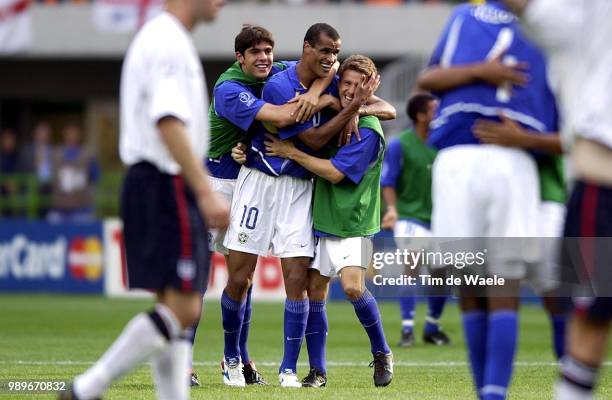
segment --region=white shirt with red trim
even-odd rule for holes
[[[180,167],[172,158],[161,139],[157,124],[160,119],[167,116],[175,117],[184,122],[192,150],[198,159],[203,159],[208,150],[209,132],[207,117],[208,101],[203,69],[189,32],[173,15],[164,12],[144,25],[131,43],[123,64],[120,93],[120,157],[127,166],[143,161],[147,161],[155,165],[160,171],[171,174],[180,174]]]

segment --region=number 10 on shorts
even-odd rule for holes
[[[240,227],[245,227],[251,230],[255,229],[257,221],[259,211],[257,207],[252,207],[248,208],[247,205],[244,205],[243,211],[240,223]]]

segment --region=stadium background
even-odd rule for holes
[[[23,2],[18,0],[0,0],[0,16],[0,130],[11,128],[17,133],[18,149],[32,142],[34,126],[43,119],[52,125],[54,145],[60,142],[61,127],[73,120],[83,125],[84,145],[96,155],[101,167],[101,176],[95,187],[95,210],[99,221],[89,225],[52,225],[36,216],[45,199],[38,195],[36,178],[31,171],[19,171],[12,175],[0,171],[0,182],[16,178],[23,190],[0,198],[0,206],[10,209],[14,218],[0,217],[0,379],[69,379],[96,359],[132,314],[151,303],[146,299],[107,299],[102,293],[124,297],[119,223],[116,219],[118,190],[123,170],[117,156],[119,78],[122,58],[145,5],[154,5],[156,1],[120,0]],[[195,42],[203,61],[209,90],[219,74],[234,60],[233,39],[243,23],[261,24],[272,31],[276,39],[275,59],[298,59],[305,30],[314,22],[326,21],[338,29],[343,41],[340,59],[357,52],[374,58],[382,74],[382,85],[377,94],[397,106],[399,119],[384,126],[388,137],[408,126],[403,110],[417,73],[423,66],[455,2],[445,1],[398,1],[332,2],[291,0],[286,2],[230,1],[214,24],[196,29]],[[432,349],[420,344],[407,351],[394,348],[397,363],[395,382],[386,392],[385,397],[425,399],[470,398],[472,393],[457,310],[451,303],[442,322],[454,342],[448,349]],[[299,393],[298,397],[370,398],[382,393],[371,388],[367,342],[348,304],[330,303],[330,387],[316,395]],[[511,399],[548,399],[556,368],[550,346],[548,321],[537,305],[531,304],[523,308],[521,342]],[[207,302],[195,352],[196,367],[203,379],[204,390],[191,392],[194,398],[236,398],[235,394],[223,387],[216,367],[222,348],[219,306],[215,300]],[[252,347],[266,377],[273,382],[281,348],[277,332],[282,325],[282,307],[278,301],[255,306]],[[153,388],[148,372],[143,367],[119,383],[109,394],[110,398],[152,398]],[[276,261],[268,258],[258,267],[258,288],[255,299],[281,300],[283,293]],[[388,338],[394,344],[399,332],[399,313],[396,304],[387,301],[381,306]],[[242,398],[284,398],[287,394],[276,387],[239,392]],[[222,258],[217,256],[209,300],[219,295],[225,277]],[[612,398],[612,378],[605,372],[600,387],[601,398]],[[418,308],[417,333],[425,310]],[[337,287],[331,292],[334,300],[343,297]],[[0,390],[0,398],[14,398]],[[300,369],[305,373],[304,352]]]

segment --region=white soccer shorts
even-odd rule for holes
[[[337,238],[333,237],[323,237],[318,239],[314,259],[311,268],[318,270],[322,276],[331,277],[335,276],[345,267],[360,267],[366,270],[371,262],[373,254],[373,244],[372,239],[365,237]]]
[[[210,177],[212,189],[224,199],[229,204],[231,204],[234,190],[236,183],[236,179],[223,179],[214,177]],[[227,229],[209,229],[209,247],[210,251],[216,251],[224,255],[228,255],[228,249],[223,244]]]
[[[536,165],[532,157],[522,150],[491,145],[459,145],[440,150],[433,166],[433,199],[432,232],[436,237],[447,238],[451,237],[464,238],[534,238],[537,234],[537,221],[540,199],[538,178]],[[536,242],[528,239],[499,240],[492,239],[482,242],[488,251],[486,258],[490,274],[510,279],[519,279],[525,276],[525,262],[538,262],[539,256]],[[505,265],[512,265],[510,270]],[[480,250],[476,248],[469,251]]]
[[[538,294],[543,295],[550,291],[555,289],[559,285],[561,272],[560,261],[560,249],[566,212],[566,208],[564,204],[551,201],[545,201],[540,204],[537,224],[538,238],[541,242],[541,262],[530,264],[527,275],[527,280]]]
[[[242,166],[240,171],[235,188],[230,215],[230,224],[223,244],[229,249],[262,256],[270,255],[282,258],[314,256],[314,239],[313,235],[311,205],[313,184],[311,180],[301,179],[285,175],[277,177],[270,176],[260,171]]]

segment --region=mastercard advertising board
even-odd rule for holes
[[[0,292],[21,292],[28,291],[82,293],[102,293],[104,289],[102,223],[80,224],[51,224],[43,222],[21,221],[5,221],[0,224]]]

